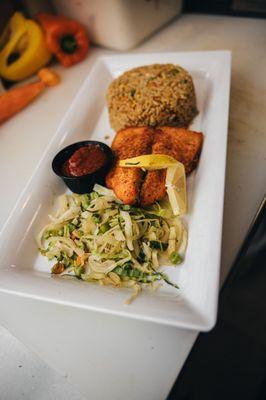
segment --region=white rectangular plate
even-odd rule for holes
[[[99,59],[88,76],[47,149],[34,174],[17,203],[3,230],[0,245],[1,262],[0,267],[0,291],[16,295],[82,308],[181,327],[208,331],[214,324],[216,319],[219,277],[223,206],[229,99],[231,56],[229,51],[210,52],[139,54],[106,57]],[[189,235],[189,239],[185,262],[180,266],[167,268],[168,277],[180,286],[179,291],[172,287],[165,285],[156,292],[145,291],[130,305],[125,305],[125,301],[130,295],[127,289],[119,289],[104,287],[66,278],[51,277],[47,261],[44,257],[39,256],[35,238],[39,230],[47,221],[48,215],[51,211],[55,197],[65,191],[65,186],[51,171],[51,161],[58,150],[71,143],[90,138],[111,143],[114,133],[110,128],[105,100],[106,90],[112,79],[130,68],[151,63],[173,63],[181,65],[191,73],[195,84],[199,114],[190,128],[204,132],[204,144],[198,168],[188,179],[189,213],[187,220]]]

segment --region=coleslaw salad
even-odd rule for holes
[[[180,217],[173,215],[171,208],[163,207],[157,203],[148,209],[125,205],[117,199],[113,192],[99,185],[95,185],[94,190],[89,194],[80,195],[76,194],[64,194],[58,198],[58,209],[54,216],[50,215],[50,223],[43,228],[39,234],[37,239],[40,252],[50,260],[56,260],[51,272],[55,274],[70,275],[88,282],[97,282],[101,285],[112,285],[116,287],[129,287],[134,289],[133,298],[139,293],[142,287],[149,286],[155,287],[158,282],[163,281],[177,288],[177,284],[169,281],[165,273],[160,270],[161,265],[176,265],[182,262],[184,257],[187,243],[187,232]]]

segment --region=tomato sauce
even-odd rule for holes
[[[93,173],[104,166],[106,164],[107,158],[105,153],[98,144],[94,144],[90,145],[81,147],[75,151],[71,157],[65,162],[62,168],[63,175],[71,176],[77,176],[77,177]]]

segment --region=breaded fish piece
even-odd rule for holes
[[[200,153],[203,141],[203,137],[202,133],[190,131],[186,129],[173,127],[161,127],[156,130],[154,136],[154,142],[152,146],[152,153],[157,154],[165,154],[171,156],[184,164],[186,173],[189,173],[196,167]],[[162,199],[166,194],[165,182],[166,174],[166,170],[157,170],[148,172],[141,188],[140,203],[143,206],[147,206]]]
[[[107,187],[113,190],[118,198],[123,201],[123,203],[128,205],[132,205],[138,202],[142,180],[143,180],[143,171],[139,168],[128,168],[120,167],[116,165],[112,169],[108,174],[106,178],[106,183]]]
[[[140,199],[140,204],[144,207],[152,204],[164,198],[166,194],[165,180],[166,178],[166,169],[157,170],[149,171],[146,176],[141,188]]]
[[[135,127],[122,130],[117,133],[112,144],[112,149],[116,158],[116,163],[115,165],[108,174],[106,178],[106,184],[108,188],[113,189],[117,197],[126,204],[132,205],[139,201],[140,190],[144,174],[142,170],[138,168],[124,168],[117,165],[118,161],[124,159],[152,153],[151,152],[154,134],[153,133],[153,129],[146,127]]]
[[[196,167],[199,157],[202,146],[203,140],[203,135],[201,132],[197,132],[182,128],[170,127],[161,127],[155,131],[154,140],[152,148],[152,153],[157,154],[164,154],[169,155],[173,157],[178,161],[182,162],[185,167],[186,174],[190,173]]]

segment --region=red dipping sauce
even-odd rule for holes
[[[62,171],[64,175],[70,176],[74,176],[79,177],[84,175],[91,174],[100,169],[105,165],[107,161],[107,157],[105,153],[98,144],[93,144],[81,147],[75,151],[71,157],[63,164]]]

